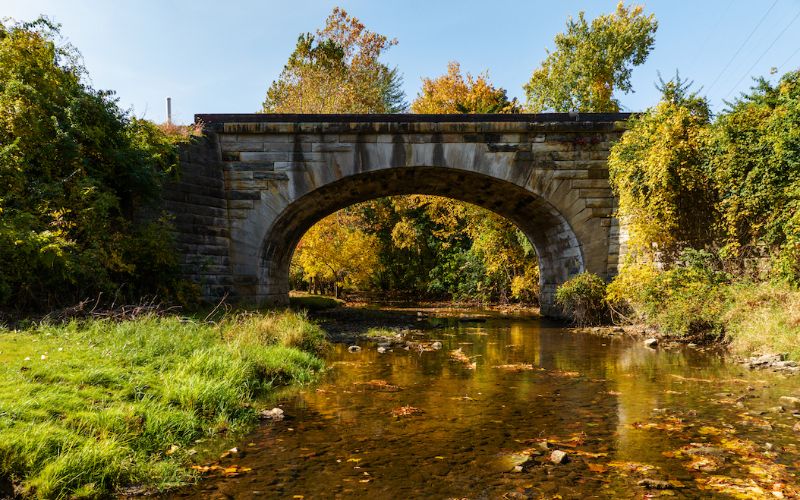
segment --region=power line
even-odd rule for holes
[[[775,0],[743,42],[736,51],[722,70],[708,88],[706,92],[709,92],[719,80],[725,72],[730,66],[751,38],[756,31],[761,25],[768,15],[772,10],[778,2],[778,0]]]
[[[707,34],[704,40],[694,52],[696,58],[694,62],[696,68],[698,63],[703,60],[701,55],[705,53],[706,48],[718,29],[731,11],[731,7],[735,0],[729,0],[729,1],[722,15],[718,17],[714,27],[707,31]]]
[[[800,53],[800,47],[798,47],[779,67],[778,65],[778,69],[781,70],[794,58],[794,56]]]
[[[730,94],[734,92],[741,82],[749,75],[755,67],[784,34],[789,28],[800,16],[800,11],[799,11],[777,36],[767,48],[757,59],[749,69],[747,70],[723,99],[727,99]]]

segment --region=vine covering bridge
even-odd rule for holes
[[[611,144],[622,134],[628,114],[552,114],[496,115],[310,115],[216,114],[196,115],[196,121],[204,124],[205,135],[181,151],[181,178],[165,187],[166,208],[174,215],[184,274],[200,285],[204,297],[210,301],[227,294],[233,300],[261,305],[288,304],[289,266],[293,250],[304,233],[320,219],[344,207],[378,197],[406,194],[425,194],[449,197],[484,207],[512,221],[530,240],[539,258],[542,313],[558,315],[553,299],[557,285],[585,270],[607,279],[616,274],[625,237],[614,215],[616,202],[608,181],[607,158]]]

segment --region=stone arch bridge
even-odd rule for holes
[[[196,115],[196,121],[204,124],[205,135],[181,151],[181,178],[166,186],[164,196],[167,210],[174,215],[184,274],[200,285],[205,298],[212,301],[227,293],[231,299],[246,303],[279,305],[288,303],[288,271],[292,253],[301,236],[319,219],[351,204],[389,195],[426,194],[450,197],[487,208],[513,221],[527,236],[537,251],[540,264],[542,313],[558,315],[554,302],[555,288],[573,275],[587,270],[607,279],[616,274],[624,241],[614,214],[616,202],[608,182],[607,156],[612,143],[622,134],[628,114],[552,114],[525,115],[280,115],[258,114]]]

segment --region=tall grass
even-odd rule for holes
[[[786,353],[791,359],[800,360],[800,291],[783,282],[752,282],[733,279],[723,273],[699,266],[680,267],[661,272],[651,266],[640,265],[626,267],[607,288],[606,300],[612,307],[622,309],[629,319],[655,326],[665,335],[694,340],[724,340],[733,352],[743,355]]]
[[[756,285],[731,287],[732,304],[723,319],[732,348],[738,352],[745,354],[786,353],[791,359],[800,360],[800,291],[795,290],[784,284],[763,283]]]
[[[317,355],[325,346],[324,333],[302,315],[288,312],[237,316],[213,325],[174,317],[168,318],[148,317],[134,321],[120,322],[97,320],[59,325],[41,325],[22,331],[0,330],[0,482],[14,482],[25,495],[47,498],[105,496],[124,485],[139,484],[161,488],[191,480],[189,451],[194,440],[226,430],[237,430],[253,423],[258,418],[252,402],[277,385],[310,382],[323,366]]]

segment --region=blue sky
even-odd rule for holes
[[[399,44],[388,51],[383,62],[401,69],[409,102],[417,94],[421,78],[443,74],[450,59],[460,61],[462,68],[475,74],[487,69],[494,83],[507,89],[511,96],[523,97],[522,86],[545,56],[545,48],[552,47],[553,36],[564,29],[565,19],[583,9],[589,18],[614,10],[616,1],[595,1],[413,0],[395,1],[339,0],[250,1],[166,0],[113,1],[103,0],[0,0],[0,16],[26,21],[44,13],[61,24],[64,37],[81,51],[94,88],[116,90],[122,106],[141,116],[160,122],[165,118],[164,97],[172,96],[175,122],[190,122],[195,113],[255,112],[259,109],[268,85],[279,74],[300,33],[317,29],[335,5],[340,5],[374,31],[399,39]],[[752,76],[769,76],[770,67],[779,67],[779,73],[800,67],[800,0],[654,0],[643,2],[647,13],[655,13],[660,24],[654,49],[646,63],[633,71],[634,93],[619,96],[626,110],[643,110],[657,101],[657,70],[668,78],[677,69],[708,97],[715,111],[723,109],[722,99],[733,97],[750,86]]]

